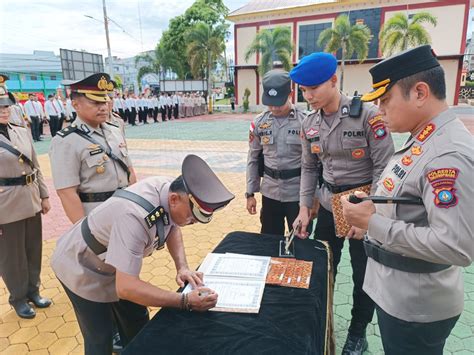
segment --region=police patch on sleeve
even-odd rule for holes
[[[456,190],[454,186],[456,180],[459,175],[459,170],[454,168],[442,168],[428,172],[426,176],[433,188],[433,194],[435,195],[434,202],[435,205],[440,208],[449,208],[457,205],[458,201],[456,194],[455,195]]]
[[[374,135],[375,139],[382,139],[386,137],[387,135],[387,130],[380,114],[375,116],[368,120],[368,122]]]

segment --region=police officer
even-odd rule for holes
[[[338,79],[336,74],[337,60],[331,53],[314,53],[303,58],[290,74],[293,81],[299,84],[305,98],[311,106],[313,110],[303,122],[302,128],[303,144],[300,198],[300,212],[295,225],[300,221],[303,228],[308,224],[308,209],[311,205],[318,178],[322,177],[322,184],[318,191],[320,204],[315,232],[318,239],[329,241],[333,254],[333,269],[335,277],[340,259],[345,237],[349,239],[349,246],[354,284],[352,317],[347,339],[343,349],[343,354],[360,354],[367,349],[366,328],[373,316],[374,310],[373,300],[362,290],[363,281],[367,260],[364,250],[362,240],[365,230],[353,227],[347,236],[337,237],[335,233],[334,218],[332,211],[332,195],[374,182],[372,190],[376,188],[375,184],[394,150],[392,138],[378,115],[378,108],[371,104],[364,103],[340,93],[338,89]],[[307,233],[300,233],[300,237],[306,237]],[[322,173],[318,166],[321,161]]]
[[[116,189],[125,187],[134,182],[135,178],[130,172],[131,162],[124,137],[119,127],[106,121],[109,119],[108,92],[113,90],[113,85],[107,73],[97,73],[77,82],[64,82],[65,86],[70,84],[72,101],[78,115],[74,123],[60,131],[52,141],[49,153],[54,184],[68,218],[74,223],[89,213],[92,209],[111,196]]]
[[[247,187],[246,191],[247,209],[250,214],[256,214],[257,202],[254,194],[259,191],[262,195],[262,207],[260,217],[262,226],[261,233],[280,235],[285,234],[285,219],[290,229],[299,211],[299,192],[301,169],[301,147],[300,130],[305,114],[291,103],[291,81],[287,72],[280,70],[271,70],[265,74],[262,82],[263,86],[262,103],[269,108],[257,117],[250,125],[249,140],[249,149],[247,163]],[[259,172],[259,159],[264,160],[263,179],[261,179]]]
[[[0,197],[2,212],[0,216],[0,275],[3,279],[10,295],[9,302],[14,308],[18,316],[24,318],[34,318],[36,314],[34,309],[30,306],[29,301],[39,308],[45,308],[51,304],[51,300],[41,297],[39,293],[42,251],[42,236],[41,213],[46,214],[50,209],[48,191],[41,172],[29,132],[26,128],[9,123],[10,108],[15,102],[14,96],[8,92],[3,84],[9,77],[0,74]]]
[[[386,354],[442,354],[445,342],[462,311],[464,298],[462,274],[462,268],[470,265],[474,256],[474,224],[472,216],[474,191],[473,178],[473,137],[446,103],[446,89],[444,72],[429,45],[425,45],[401,53],[385,60],[370,69],[374,91],[363,96],[364,101],[380,100],[380,111],[392,132],[410,132],[410,136],[402,148],[396,152],[381,175],[375,194],[390,198],[408,198],[418,204],[383,204],[375,206],[369,201],[356,205],[342,199],[345,218],[359,228],[368,229],[368,237],[365,244],[369,258],[363,289],[375,300],[381,337]]]
[[[187,295],[161,289],[147,282],[140,280],[139,276],[144,257],[150,256],[155,249],[162,249],[165,243],[175,263],[177,271],[176,281],[180,287],[187,281],[194,286],[202,286],[203,275],[188,268],[180,227],[198,222],[209,223],[215,210],[225,207],[234,197],[226,188],[203,160],[195,155],[188,155],[182,163],[182,175],[175,179],[163,177],[150,177],[124,190],[118,190],[116,194],[74,226],[60,238],[52,258],[52,267],[71,301],[83,335],[86,354],[110,354],[112,347],[113,319],[117,323],[122,341],[127,344],[148,320],[147,306],[180,308],[184,310],[205,311],[215,306],[218,297],[212,290],[200,287]]]

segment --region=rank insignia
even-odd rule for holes
[[[432,123],[430,123],[420,132],[416,138],[418,141],[423,142],[435,131],[436,126]]]
[[[271,126],[271,123],[265,122],[261,124],[260,124],[258,128],[263,130],[271,128],[272,124]]]
[[[319,132],[319,131],[313,128],[311,128],[305,131],[307,139],[308,138],[312,138],[320,133]]]
[[[365,152],[364,149],[358,148],[360,149],[356,149],[352,150],[351,154],[354,159],[360,159],[364,157],[365,156]]]
[[[162,219],[164,223],[165,221],[165,216],[166,218],[166,222],[168,222],[163,224],[167,225],[169,224],[169,222],[167,214],[162,206],[158,206],[145,217],[145,221],[147,224],[149,228],[151,228],[156,224],[159,219]]]
[[[401,161],[403,165],[408,166],[412,164],[413,160],[410,156],[407,155],[403,156],[403,157]]]
[[[422,150],[421,146],[415,145],[411,148],[411,153],[416,156],[421,155],[422,151]]]
[[[433,194],[435,195],[434,202],[437,207],[442,208],[449,208],[457,205],[458,201],[456,194],[455,195],[456,190],[454,186],[456,180],[459,175],[459,170],[454,168],[442,168],[428,172],[426,176],[433,188]]]
[[[262,143],[265,144],[269,144],[270,140],[271,139],[267,136],[263,136],[262,139]]]
[[[321,152],[321,148],[320,145],[316,144],[312,144],[311,147],[311,151],[313,154],[317,154]]]
[[[393,179],[389,178],[385,178],[383,181],[383,186],[390,192],[394,190],[395,185],[393,181]]]

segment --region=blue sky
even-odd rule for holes
[[[59,48],[82,50],[107,55],[103,22],[102,0],[36,0],[32,1],[0,0],[0,53],[32,53],[34,49],[55,51],[59,55]],[[182,13],[192,4],[194,0],[107,0],[108,15],[115,23],[109,24],[112,55],[123,58],[133,56],[144,50],[153,49],[160,38],[162,33],[167,27],[170,19]],[[231,11],[244,5],[250,0],[223,0]],[[468,39],[474,30],[473,19],[474,11],[471,11],[468,33]],[[229,37],[227,55],[233,56],[233,36]],[[141,32],[140,29],[139,12],[141,16]],[[83,15],[91,16],[95,19],[89,18]]]

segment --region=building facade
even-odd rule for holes
[[[469,10],[472,6],[470,0],[332,0],[284,0],[263,2],[258,0],[252,0],[246,5],[230,14],[227,19],[235,23],[234,31],[235,51],[235,85],[237,102],[241,102],[245,88],[250,89],[251,93],[249,100],[252,107],[261,106],[260,96],[262,91],[261,79],[256,69],[259,62],[259,55],[254,55],[245,62],[245,53],[258,31],[287,25],[291,30],[294,47],[293,64],[297,64],[299,59],[315,51],[323,51],[317,45],[319,34],[325,29],[332,26],[335,19],[341,14],[348,14],[352,23],[364,23],[371,29],[372,37],[369,47],[368,59],[362,64],[355,60],[346,61],[344,87],[343,91],[352,95],[355,91],[364,92],[371,90],[371,78],[368,72],[369,68],[379,61],[382,57],[378,40],[380,29],[386,21],[397,13],[404,12],[411,16],[421,11],[430,13],[437,18],[437,26],[424,24],[432,39],[432,45],[446,73],[447,83],[447,99],[449,104],[457,104],[465,49]],[[301,95],[294,95],[293,102],[303,102]]]
[[[36,50],[31,54],[10,54],[0,53],[0,73],[6,74],[10,79],[5,83],[10,91],[23,94],[20,99],[24,96],[31,92],[42,93],[46,98],[48,94],[55,93],[58,88],[61,88],[61,80],[63,79],[60,58],[51,51],[40,51]]]

